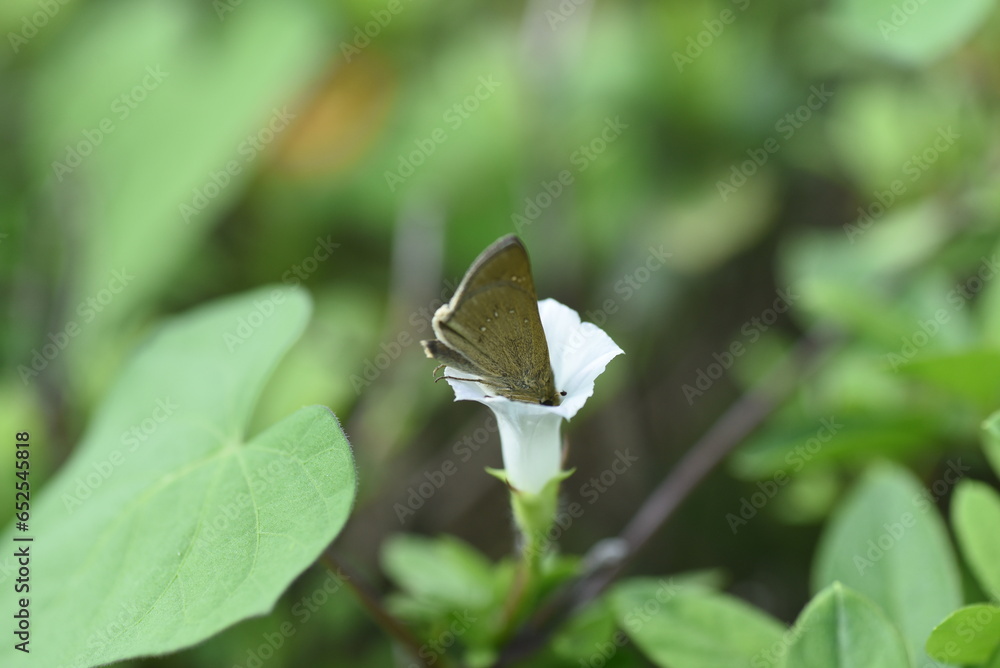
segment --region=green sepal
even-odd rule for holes
[[[490,475],[496,478],[512,489],[513,489],[508,480],[507,475],[505,469],[498,469],[490,467],[485,467],[485,471]]]
[[[521,491],[511,488],[511,501],[514,518],[523,538],[522,549],[531,556],[535,558],[539,557],[548,543],[546,536],[554,520],[558,504],[558,492],[561,482],[574,473],[575,468],[562,472],[550,479],[542,489],[536,494]]]

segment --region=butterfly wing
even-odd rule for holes
[[[439,341],[425,344],[429,355],[458,369],[478,376],[499,393],[513,399],[538,403],[558,403],[547,345],[538,311],[537,300],[526,249],[517,237],[510,235],[500,239],[484,251],[471,266],[451,301],[440,308],[433,318],[433,327]]]

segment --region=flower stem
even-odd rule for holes
[[[534,597],[538,579],[541,574],[543,557],[550,547],[548,535],[556,513],[559,485],[562,479],[569,475],[571,471],[554,478],[536,495],[511,489],[512,510],[520,537],[520,550],[519,561],[509,596],[505,602],[501,637],[504,641],[513,631],[525,607]]]
[[[514,631],[520,617],[526,601],[526,595],[533,585],[534,577],[537,573],[537,557],[533,557],[527,551],[522,550],[521,557],[518,563],[510,592],[504,604],[500,638],[501,642],[506,641]]]

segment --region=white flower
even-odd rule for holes
[[[472,400],[485,404],[493,410],[497,417],[506,476],[510,485],[520,491],[536,494],[551,480],[561,474],[561,449],[560,428],[563,420],[572,419],[593,393],[595,380],[604,370],[609,361],[623,352],[603,330],[590,322],[582,322],[576,311],[552,299],[539,300],[539,312],[549,351],[556,389],[565,393],[559,406],[548,406],[511,400],[505,397],[493,395],[488,388],[476,382],[447,378],[458,400]],[[447,367],[444,376],[469,375]]]

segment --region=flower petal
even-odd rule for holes
[[[509,484],[517,490],[537,494],[553,478],[559,475],[561,470],[561,441],[559,433],[563,417],[552,413],[538,414],[528,414],[511,406],[518,403],[508,401],[506,405],[500,404],[491,405],[497,417],[505,471]]]
[[[624,352],[606,333],[593,323],[581,322],[579,315],[576,311],[552,299],[546,299],[539,302],[539,310],[548,345],[557,388],[567,393],[559,407],[554,407],[568,420],[578,412],[593,393],[595,380],[605,369],[609,361]]]

